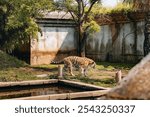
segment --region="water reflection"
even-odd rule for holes
[[[41,95],[56,94],[66,93],[79,92],[84,90],[73,88],[74,87],[69,87],[63,86],[56,84],[49,84],[51,85],[33,86],[15,87],[1,88],[0,91],[0,99],[4,99],[17,98],[22,97],[37,96]]]

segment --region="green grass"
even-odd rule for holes
[[[29,80],[33,80],[37,78],[32,74],[18,69],[14,68],[12,68],[5,70],[1,70],[0,73],[0,80],[1,82],[16,81]]]
[[[130,64],[132,63],[128,64],[130,63],[126,64],[128,63],[116,63],[102,62],[97,62],[97,64],[96,68],[100,70],[113,70],[117,69],[124,70],[129,70],[136,64]]]
[[[0,82],[18,81],[29,80],[49,79],[51,79],[58,78],[57,73],[58,75],[58,65],[56,64],[45,65],[31,66],[22,61],[18,60],[18,59],[7,54],[1,51],[0,52]],[[80,75],[78,71],[75,71],[76,77],[73,77],[68,74],[69,73],[64,72],[64,79],[87,83],[105,87],[113,87],[117,84],[116,83],[114,79],[115,72],[118,70],[123,70],[121,71],[125,74],[127,74],[130,69],[134,66],[134,64],[118,63],[99,62],[98,61],[96,68],[97,69],[89,69],[88,73],[88,77],[84,77]],[[40,74],[47,74],[50,76],[46,78],[38,78],[35,76]]]
[[[94,85],[105,87],[113,87],[117,84],[116,83],[114,79],[107,78],[101,79],[94,79],[87,77],[79,76],[75,76],[77,77],[64,77],[64,79],[69,80],[77,81],[78,82],[82,82]]]
[[[29,80],[36,80],[41,78],[37,78],[32,71],[28,71],[24,68],[30,68],[28,64],[27,64],[23,61],[19,60],[16,58],[5,53],[1,51],[0,52],[0,82],[16,81]]]
[[[74,71],[74,73],[77,75],[74,77],[70,76],[68,73],[64,73],[64,79],[87,83],[99,86],[108,87],[114,87],[116,84],[114,77],[115,77],[115,72],[118,70],[122,70],[123,73],[127,73],[135,64],[118,63],[99,62],[98,62],[96,66],[96,70],[91,69],[90,68],[88,72],[89,76],[87,77],[80,76],[78,71]],[[58,78],[57,77],[57,65],[42,65],[40,66],[36,66],[36,68],[46,69],[50,69],[48,70],[53,72],[50,75],[50,79]],[[113,77],[112,75],[113,73]],[[111,74],[111,78],[110,76]],[[109,73],[110,72],[112,73]]]
[[[11,68],[17,68],[27,66],[27,64],[25,62],[21,61],[14,57],[7,54],[0,50],[0,70]]]

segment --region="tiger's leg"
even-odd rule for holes
[[[73,73],[72,67],[69,67],[70,74],[73,76],[75,76]]]
[[[69,62],[66,60],[64,60],[64,65],[63,70],[66,72],[68,72],[69,68]]]
[[[84,74],[84,70],[81,66],[80,70],[81,68],[81,74],[83,75]]]
[[[68,70],[69,74],[73,75],[70,73],[72,73],[71,70],[71,66],[72,66],[70,61],[65,60],[64,63],[64,69],[67,73]]]
[[[72,76],[76,76],[73,74],[73,67],[71,62],[69,65],[69,72]]]
[[[86,72],[86,68],[85,70],[82,66],[81,69],[80,67],[82,76],[87,76]]]
[[[84,69],[84,76],[88,76],[87,73],[87,69]]]
[[[63,70],[66,71],[68,71],[68,65],[64,64]]]

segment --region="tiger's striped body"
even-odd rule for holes
[[[75,76],[73,73],[73,67],[78,68],[81,70],[82,75],[87,76],[87,69],[90,67],[95,68],[96,63],[91,59],[84,57],[72,56],[70,56],[63,59],[64,65],[65,70],[67,67],[69,69],[69,73],[73,76]]]

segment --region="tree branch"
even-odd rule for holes
[[[84,12],[84,8],[85,8],[83,0],[81,0],[82,9],[81,16],[83,16]]]
[[[89,14],[90,13],[93,6],[98,0],[94,0],[91,4],[87,12],[84,16],[81,22],[81,25],[86,19],[87,21],[87,18]]]
[[[76,24],[78,24],[78,23],[72,12],[68,9],[68,11],[72,17]]]
[[[78,16],[74,13],[73,9],[71,9],[67,6],[66,5],[67,12],[69,12],[75,23],[78,24],[78,22],[75,17],[76,15],[77,18]],[[75,1],[78,3],[78,0]],[[66,3],[66,0],[65,1]],[[75,15],[75,16],[74,16],[74,15]]]

